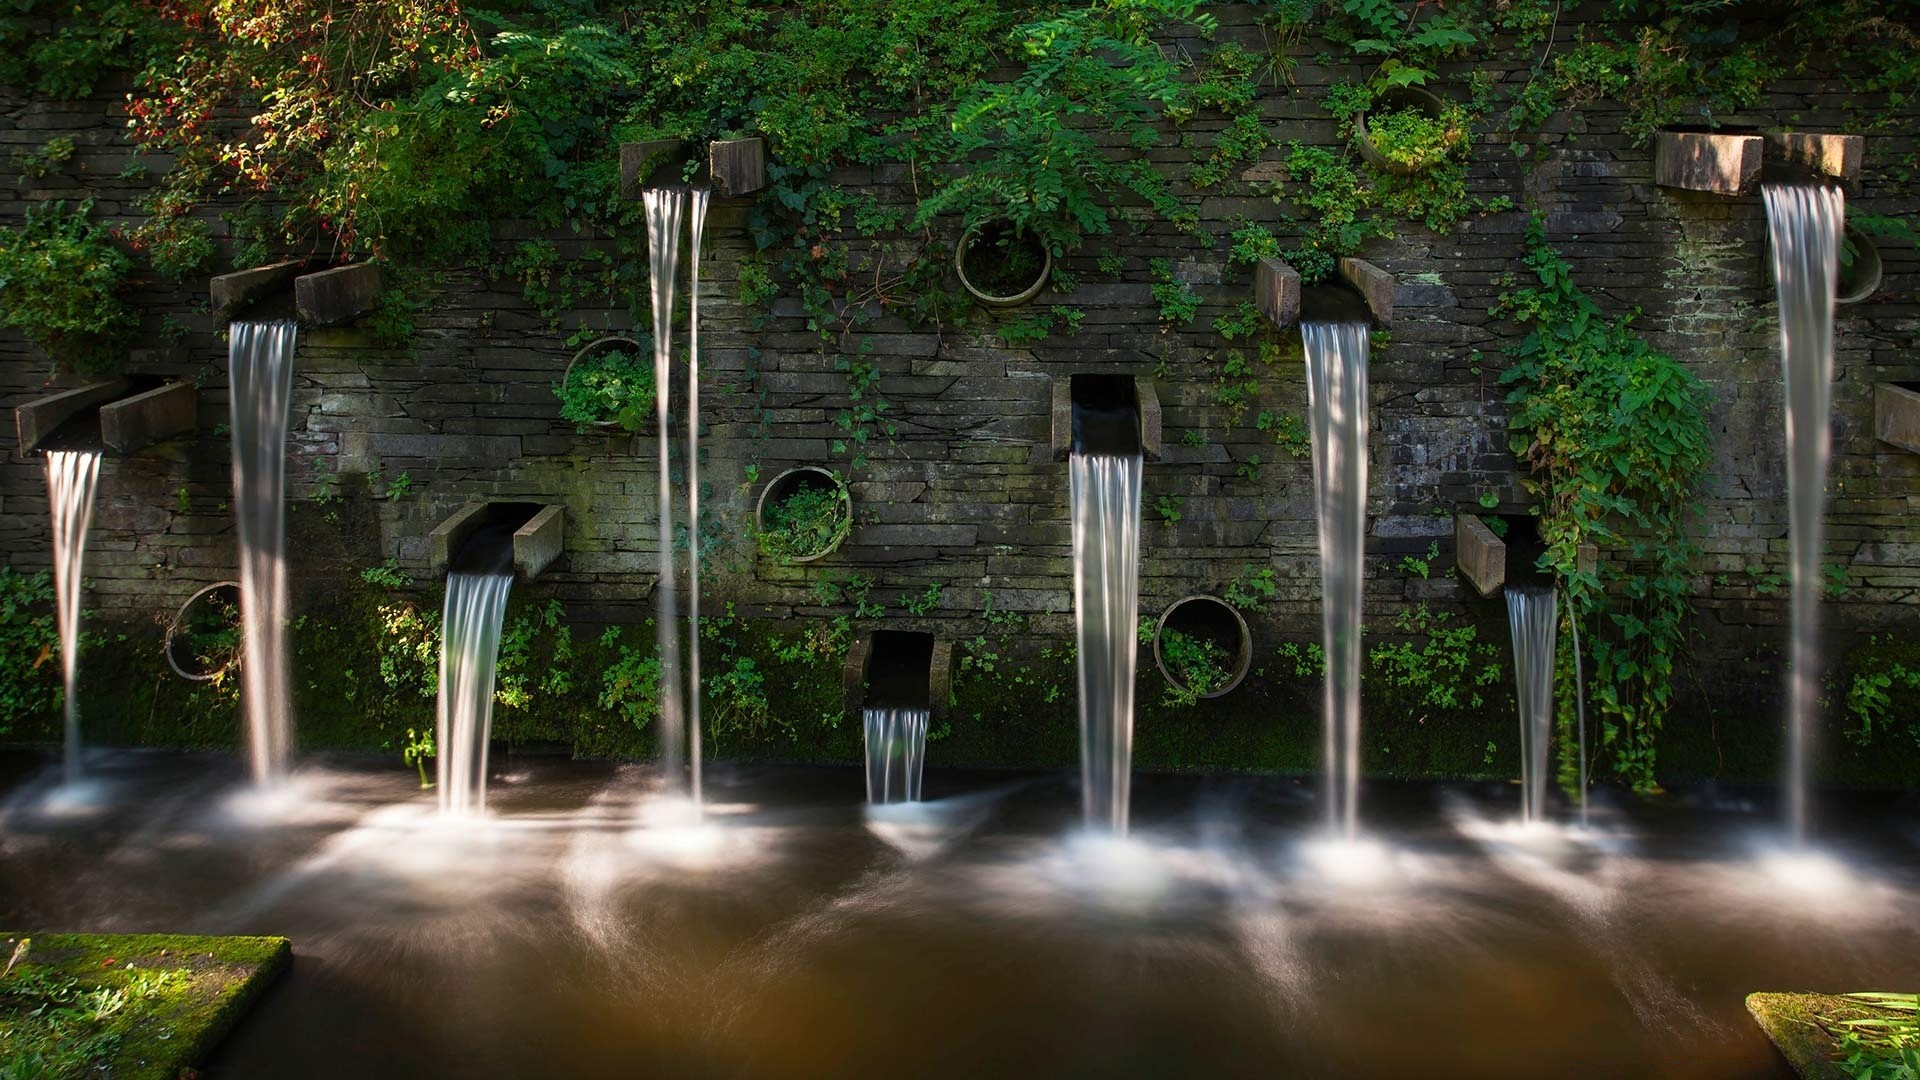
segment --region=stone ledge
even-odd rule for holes
[[[126,393],[132,385],[125,379],[117,378],[87,384],[35,398],[15,406],[14,413],[20,451],[24,454],[30,452],[64,423],[79,413],[102,405]]]
[[[216,276],[209,280],[209,291],[213,317],[216,323],[228,323],[244,309],[264,297],[285,290],[307,266],[306,261],[295,259]]]
[[[1920,384],[1881,383],[1875,387],[1874,400],[1875,435],[1879,441],[1920,454]]]
[[[1393,275],[1366,261],[1353,257],[1342,257],[1337,264],[1338,276],[1350,284],[1360,293],[1373,317],[1376,327],[1391,328],[1394,316],[1394,295],[1396,283]]]
[[[1257,264],[1254,288],[1254,299],[1259,308],[1278,328],[1285,329],[1297,323],[1300,317],[1302,280],[1299,272],[1278,259],[1263,259]]]
[[[767,186],[765,140],[757,137],[731,140],[716,140],[709,146],[709,164],[713,185],[717,194],[730,197],[745,196],[759,191]]]
[[[564,552],[564,508],[558,504],[542,504],[500,500],[470,502],[428,533],[429,574],[437,578],[447,573],[454,558],[477,531],[486,526],[511,521],[520,522],[512,536],[513,562],[517,573],[524,580],[534,580]]]
[[[686,141],[681,139],[661,139],[621,144],[619,148],[620,192],[623,198],[638,199],[648,181],[669,165],[686,160]]]
[[[1726,195],[1749,194],[1757,185],[1762,165],[1764,140],[1760,135],[1707,132],[1662,131],[1655,134],[1654,181],[1658,186]]]
[[[100,430],[103,443],[110,449],[121,454],[129,454],[159,442],[193,431],[197,426],[198,391],[191,383],[171,382],[160,387],[104,404],[100,410]]]
[[[297,277],[294,281],[296,311],[300,321],[307,326],[328,327],[352,322],[374,311],[381,289],[381,274],[378,267],[370,263],[355,263]]]
[[[1772,132],[1765,137],[1768,148],[1779,160],[1806,167],[1818,174],[1842,180],[1851,180],[1858,177],[1864,157],[1864,136],[1848,134],[1800,132]]]
[[[1503,591],[1506,578],[1506,545],[1476,513],[1455,514],[1455,558],[1462,575],[1482,597],[1491,597]]]

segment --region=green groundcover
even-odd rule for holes
[[[0,943],[0,1078],[114,1077],[118,1080],[173,1080],[204,1059],[245,1010],[291,960],[290,942],[281,937],[219,937],[155,934],[3,934]]]

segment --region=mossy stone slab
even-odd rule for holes
[[[130,1002],[126,1008],[142,1011],[126,1028],[103,1074],[123,1080],[172,1080],[204,1060],[250,1006],[291,961],[291,942],[283,937],[229,937],[159,934],[77,934],[0,932],[0,966],[4,966],[22,937],[31,938],[31,946],[15,970],[37,969],[46,974],[109,986],[130,978],[128,970],[187,970],[191,976],[182,991],[153,1001]]]
[[[1749,1012],[1803,1080],[1848,1080],[1848,1076],[1837,1064],[1839,1045],[1815,1018],[1822,1017],[1839,1020],[1865,1018],[1873,1014],[1856,1002],[1842,996],[1808,993],[1759,992],[1748,995],[1745,1004]]]

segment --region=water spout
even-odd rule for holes
[[[436,736],[438,750],[436,764],[439,807],[444,814],[477,815],[485,812],[491,720],[498,654],[506,604],[513,580],[510,544],[490,544],[482,537],[474,542],[492,549],[449,574],[443,612]]]
[[[1323,596],[1323,644],[1327,661],[1324,688],[1326,793],[1330,826],[1350,837],[1358,832],[1361,634],[1366,521],[1367,449],[1369,433],[1367,374],[1370,333],[1365,322],[1309,322],[1302,325],[1309,402]]]
[[[1788,829],[1795,843],[1804,840],[1807,828],[1807,771],[1810,729],[1819,708],[1819,610],[1824,533],[1825,486],[1829,459],[1833,355],[1833,314],[1841,233],[1844,222],[1844,195],[1837,186],[1804,184],[1763,185],[1778,302],[1785,397],[1789,504],[1791,628],[1785,806]]]
[[[926,741],[931,713],[925,707],[870,707],[863,708],[867,801],[874,804],[920,801]]]
[[[93,510],[101,454],[91,451],[49,451],[45,457],[54,548],[53,559],[57,623],[64,683],[64,779],[69,786],[81,780],[81,734],[77,687],[82,576],[86,538]]]
[[[291,749],[292,729],[288,663],[284,639],[288,608],[285,556],[285,461],[296,324],[290,321],[233,323],[229,329],[231,449],[243,627],[242,697],[249,737],[249,759],[254,782],[264,785],[284,780]]]
[[[1143,458],[1139,405],[1132,380],[1113,376],[1073,376],[1072,444],[1069,459],[1069,495],[1074,573],[1074,607],[1077,632],[1083,811],[1088,825],[1124,835],[1128,827],[1135,674],[1138,651],[1138,564]]]
[[[1523,792],[1523,823],[1546,821],[1545,809],[1554,700],[1555,649],[1557,625],[1555,592],[1550,586],[1534,584],[1509,584],[1505,591],[1515,663],[1516,697],[1519,718]]]

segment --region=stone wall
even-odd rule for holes
[[[1280,641],[1318,638],[1318,580],[1310,469],[1252,426],[1260,408],[1305,418],[1296,336],[1284,364],[1260,370],[1260,400],[1230,429],[1212,395],[1221,343],[1210,321],[1250,293],[1250,274],[1226,267],[1226,236],[1241,218],[1276,224],[1292,207],[1268,195],[1287,141],[1334,145],[1336,128],[1320,107],[1328,84],[1365,71],[1317,66],[1313,41],[1296,46],[1292,85],[1268,90],[1259,107],[1279,145],[1235,182],[1197,193],[1182,182],[1191,153],[1173,130],[1151,154],[1220,238],[1211,248],[1163,224],[1094,239],[1065,263],[1081,287],[1038,302],[1082,309],[1082,328],[1025,349],[1005,345],[994,314],[938,330],[878,323],[870,356],[898,431],[850,473],[858,520],[850,541],[825,563],[800,569],[756,564],[742,531],[760,484],[794,463],[849,464],[829,450],[848,384],[787,297],[760,330],[734,298],[749,200],[718,200],[702,267],[704,478],[729,543],[707,595],[756,615],[818,614],[809,585],[825,573],[869,573],[886,601],[944,584],[941,608],[922,620],[893,607],[887,624],[977,633],[986,590],[997,607],[1033,613],[1036,635],[1071,635],[1065,468],[1048,455],[1050,380],[1084,369],[1152,373],[1165,411],[1166,459],[1147,468],[1141,610],[1150,615],[1186,593],[1217,590],[1247,566],[1276,568],[1282,593],[1254,622],[1258,658]],[[1510,195],[1522,210],[1470,219],[1444,237],[1408,224],[1365,256],[1398,277],[1395,327],[1373,350],[1368,620],[1378,633],[1402,606],[1424,599],[1464,612],[1505,648],[1504,618],[1450,574],[1451,514],[1492,491],[1509,508],[1525,501],[1506,444],[1500,350],[1516,335],[1487,311],[1517,265],[1526,206],[1538,206],[1582,286],[1612,311],[1640,308],[1639,328],[1712,387],[1716,461],[1697,531],[1707,555],[1697,581],[1696,646],[1676,724],[1730,723],[1772,740],[1786,597],[1749,571],[1783,575],[1787,549],[1778,343],[1759,197],[1718,198],[1653,187],[1650,150],[1622,135],[1623,109],[1600,101],[1548,124],[1568,138],[1547,152],[1518,158],[1497,134],[1476,143],[1470,187],[1476,196]],[[312,506],[296,508],[291,559],[297,594],[318,596],[355,568],[395,558],[408,573],[425,574],[428,530],[471,497],[561,501],[569,514],[566,555],[537,587],[585,621],[636,621],[652,610],[657,461],[651,437],[574,433],[551,391],[570,352],[510,284],[456,272],[421,323],[413,352],[376,349],[355,329],[304,332],[297,367],[289,472],[298,498],[311,498],[317,474],[340,474],[343,489],[381,493],[349,529]],[[166,317],[188,331],[177,346],[137,356],[136,369],[196,378],[201,390],[200,434],[106,466],[88,555],[89,607],[134,624],[165,616],[203,583],[234,576],[223,344],[205,312],[204,281],[176,289],[156,280],[139,291],[156,346]],[[1920,626],[1920,457],[1873,440],[1872,385],[1920,376],[1916,251],[1888,243],[1880,294],[1839,312],[1830,537],[1850,589],[1826,608],[1835,651],[1865,631]],[[0,220],[17,221],[30,201],[93,191],[106,218],[131,218],[140,184],[117,177],[132,159],[114,92],[68,104],[0,97],[0,152],[27,150],[60,133],[82,144],[63,174],[0,195]],[[10,448],[0,468],[0,550],[16,568],[51,562],[41,466]],[[1733,122],[1844,131],[1850,104],[1834,82],[1810,73],[1775,83],[1766,104]],[[1852,201],[1879,213],[1915,213],[1889,181],[1915,154],[1911,122],[1897,135],[1874,135]],[[1163,331],[1149,287],[1151,258],[1168,258],[1206,301],[1192,325]],[[0,336],[0,405],[38,394],[46,366],[15,333]],[[853,169],[835,179],[894,203],[913,199],[900,171]],[[1221,36],[1267,48],[1250,6],[1220,8]],[[626,299],[569,311],[568,325],[624,328]],[[1400,562],[1438,542],[1443,556],[1429,580],[1408,575]],[[1177,500],[1182,520],[1167,525],[1153,509],[1163,496]],[[385,500],[383,481],[405,472],[412,490]],[[1097,269],[1102,253],[1126,260],[1118,279]],[[1204,136],[1221,122],[1203,115],[1183,130]],[[1499,74],[1508,87],[1528,78],[1518,67]],[[1257,479],[1239,472],[1257,454]]]

